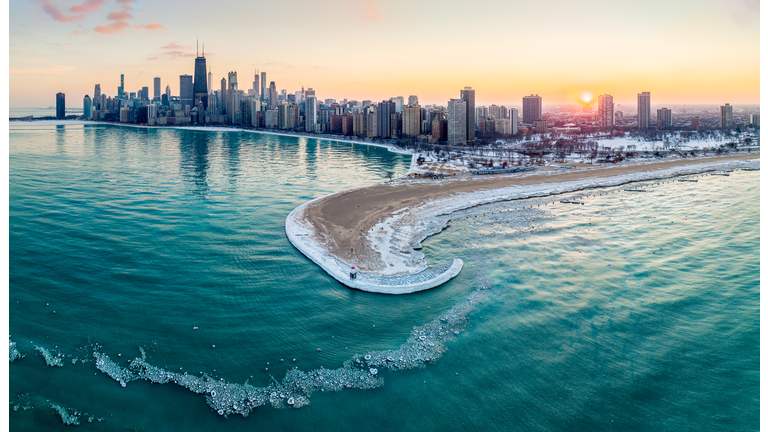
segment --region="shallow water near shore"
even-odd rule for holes
[[[759,427],[759,172],[734,172],[728,177],[703,176],[698,183],[646,182],[648,193],[623,193],[624,187],[568,194],[586,205],[562,204],[556,199],[540,198],[487,205],[455,213],[448,229],[423,243],[429,263],[461,257],[467,265],[458,277],[438,289],[406,296],[387,296],[349,290],[333,280],[291,246],[283,231],[285,216],[300,203],[332,192],[385,181],[387,171],[406,172],[411,159],[380,148],[248,133],[220,133],[93,126],[10,129],[10,336],[23,357],[10,363],[11,430],[69,429],[51,404],[81,413],[78,428],[98,430],[361,430],[538,430],[755,429]],[[170,373],[183,373],[262,388],[283,377],[293,366],[305,372],[339,368],[353,356],[404,346],[414,327],[432,323],[472,295],[477,300],[465,309],[467,321],[439,359],[408,370],[378,369],[383,385],[367,390],[316,391],[301,409],[276,409],[268,404],[242,415],[219,416],[203,396],[178,385],[132,380],[124,387],[96,367],[92,352],[104,353],[125,370],[143,347],[147,362]],[[37,348],[64,355],[61,367],[50,366]]]

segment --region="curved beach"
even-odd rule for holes
[[[286,218],[286,234],[293,245],[338,281],[346,286],[364,291],[392,294],[406,294],[437,287],[459,274],[463,263],[458,257],[451,263],[428,267],[424,255],[418,252],[424,239],[441,231],[447,223],[447,218],[436,218],[462,209],[498,201],[559,194],[589,188],[615,186],[631,182],[669,178],[677,176],[742,168],[759,168],[759,153],[752,154],[646,162],[619,166],[582,168],[577,170],[538,172],[489,176],[464,176],[441,180],[421,180],[403,178],[390,182],[344,191],[315,199],[295,208]],[[357,267],[358,275],[356,279],[349,278],[351,266]]]

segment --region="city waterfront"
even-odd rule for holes
[[[284,232],[285,215],[302,203],[327,194],[386,181],[388,172],[407,173],[411,157],[371,146],[242,132],[208,132],[95,125],[58,127],[29,125],[10,128],[10,336],[23,357],[10,363],[11,429],[16,430],[67,429],[52,406],[78,413],[81,428],[159,430],[263,429],[374,430],[577,430],[714,428],[724,430],[755,429],[759,424],[759,174],[737,170],[727,177],[706,176],[696,183],[666,182],[634,196],[618,188],[599,189],[601,195],[580,193],[586,205],[545,205],[541,198],[491,204],[455,213],[449,229],[424,241],[424,255],[431,264],[459,257],[467,263],[459,276],[439,288],[407,296],[388,296],[344,288],[292,247]],[[143,348],[148,363],[165,371],[261,388],[281,380],[294,367],[305,372],[340,368],[349,359],[406,346],[414,327],[429,329],[450,311],[467,318],[436,358],[411,369],[379,368],[376,388],[314,393],[305,407],[284,410],[265,404],[245,416],[217,414],[204,396],[172,383],[159,385],[141,379],[121,384],[97,368],[93,353],[105,354],[126,371]],[[64,355],[57,368],[54,354]]]

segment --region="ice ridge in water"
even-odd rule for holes
[[[40,346],[36,346],[35,349],[40,352],[43,356],[48,366],[55,367],[63,367],[63,360],[64,356],[60,353],[53,354],[48,350]]]
[[[62,422],[66,425],[80,425],[79,419],[81,414],[75,410],[72,410],[72,414],[70,414],[68,409],[59,405],[51,403],[50,406],[52,408],[58,413],[61,418]]]
[[[470,248],[469,253],[477,264],[476,288],[467,297],[433,320],[412,330],[406,342],[396,349],[370,352],[353,356],[336,369],[321,368],[307,372],[295,368],[288,371],[281,382],[276,381],[265,387],[256,387],[249,384],[238,384],[212,378],[205,374],[198,376],[168,371],[148,363],[143,348],[140,357],[132,360],[129,367],[125,368],[110,360],[107,355],[94,350],[97,368],[125,386],[127,382],[140,379],[159,384],[174,383],[195,393],[205,395],[207,403],[221,416],[236,414],[247,416],[255,409],[268,404],[276,408],[298,408],[308,405],[311,395],[318,391],[338,391],[351,388],[370,389],[381,387],[384,382],[379,373],[379,369],[400,370],[420,368],[441,358],[447,349],[445,344],[452,340],[466,328],[469,322],[467,315],[487,294],[492,285],[487,264],[481,246]],[[546,213],[529,210],[518,214],[515,230],[530,233],[540,228],[539,219]],[[468,244],[477,238],[477,230],[469,230],[471,236],[462,241]]]
[[[13,362],[16,360],[21,359],[24,355],[21,354],[17,347],[17,346],[16,342],[11,341],[9,337],[9,362]]]

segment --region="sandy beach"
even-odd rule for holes
[[[500,199],[511,199],[508,191],[529,189],[530,194],[517,193],[512,197],[540,196],[608,184],[613,185],[636,181],[737,167],[741,163],[759,159],[759,153],[751,154],[645,162],[607,167],[583,167],[565,171],[535,171],[529,174],[516,174],[485,176],[463,176],[440,180],[428,180],[404,178],[368,187],[341,192],[317,199],[304,205],[296,216],[297,221],[306,231],[306,237],[330,255],[363,271],[386,275],[415,273],[427,267],[422,254],[416,251],[424,238],[441,230],[443,226],[430,226],[428,219],[433,216]]]

